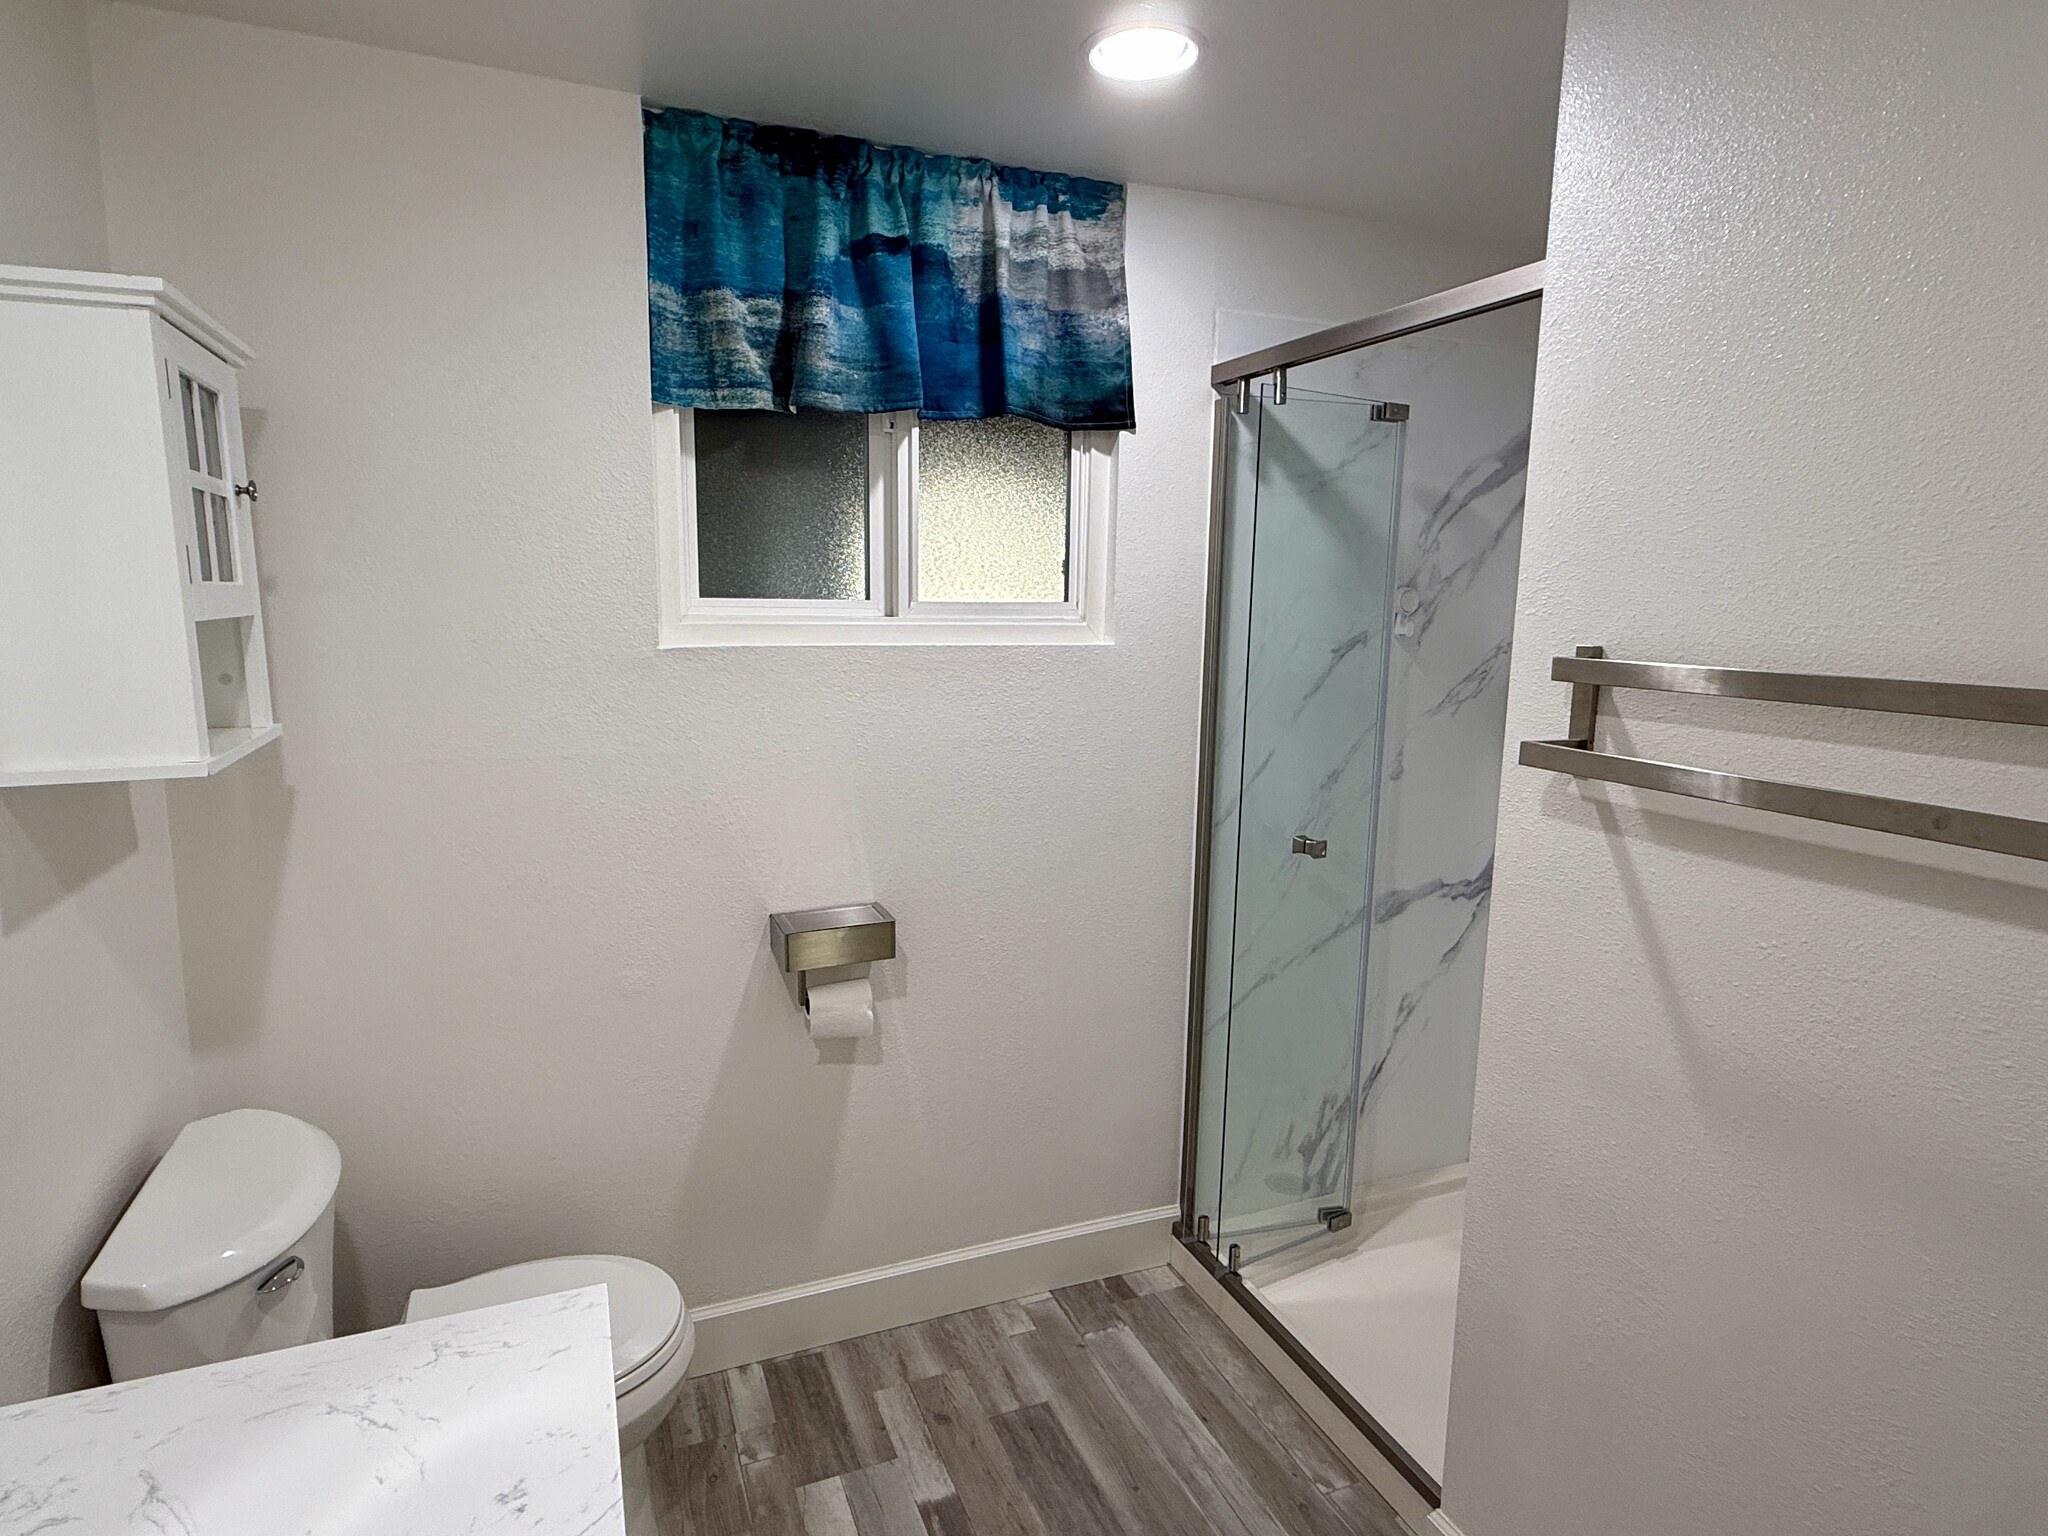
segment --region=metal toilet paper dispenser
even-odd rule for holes
[[[808,973],[890,959],[897,956],[895,918],[878,903],[864,903],[770,914],[770,945],[779,970],[798,977],[797,999],[800,1007],[809,1001]]]

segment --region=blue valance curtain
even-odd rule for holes
[[[1121,185],[673,109],[648,109],[644,124],[654,400],[699,409],[914,410],[931,419],[968,419],[1014,414],[1069,430],[1128,429],[1134,425]]]

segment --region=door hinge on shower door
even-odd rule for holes
[[[1326,1206],[1318,1209],[1317,1220],[1333,1233],[1345,1230],[1352,1224],[1352,1215],[1348,1208],[1343,1206]]]

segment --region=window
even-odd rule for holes
[[[1106,641],[1116,433],[1070,433],[1017,417],[927,422],[908,412],[863,416],[821,412],[695,411],[655,409],[657,484],[662,513],[662,644],[669,645],[868,643],[1090,643]]]

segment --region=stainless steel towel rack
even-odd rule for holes
[[[2048,727],[2048,690],[1848,676],[1794,673],[1608,659],[1602,647],[1586,646],[1552,660],[1552,680],[1572,684],[1568,738],[1522,741],[1518,754],[1521,765],[1711,801],[2039,860],[2048,860],[2048,822],[1730,774],[1594,750],[1593,743],[1602,688],[1625,688]]]

